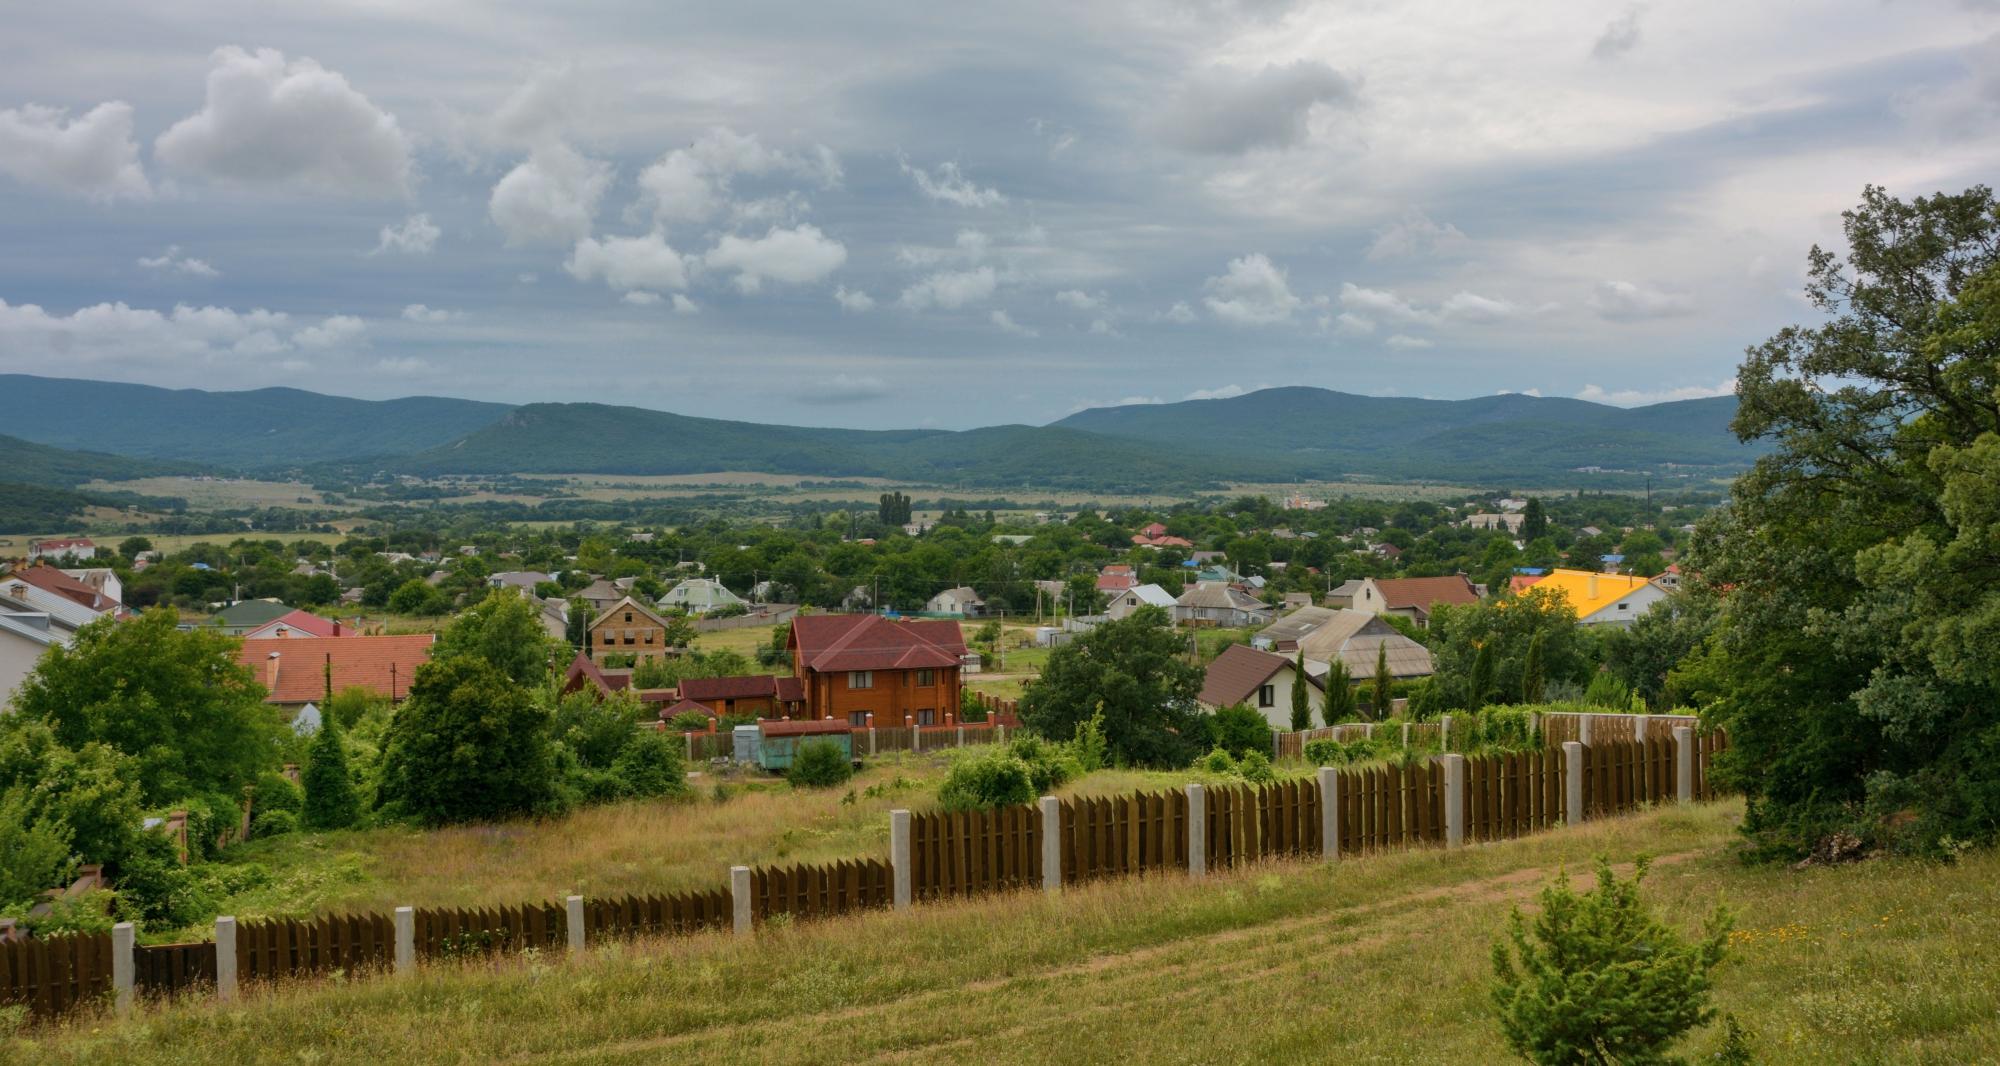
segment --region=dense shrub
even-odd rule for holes
[[[1082,774],[1093,773],[1105,767],[1109,756],[1109,745],[1103,729],[1103,716],[1100,710],[1087,720],[1078,723],[1075,735],[1068,747]]]
[[[1221,748],[1215,748],[1197,762],[1197,768],[1214,774],[1234,774],[1237,769],[1236,760],[1229,752]]]
[[[536,699],[485,658],[467,654],[428,663],[417,669],[409,695],[392,721],[385,739],[378,803],[393,814],[433,824],[494,820],[520,814],[552,812],[560,797],[549,733],[549,718]]]
[[[686,796],[690,791],[687,781],[681,737],[650,729],[633,736],[614,761],[611,772],[625,795],[636,797]]]
[[[25,905],[46,889],[56,887],[73,869],[70,827],[64,822],[36,815],[29,804],[26,788],[16,787],[0,797],[0,863],[0,909],[10,909]]]
[[[833,787],[846,781],[852,776],[853,768],[849,757],[833,740],[811,739],[800,743],[794,755],[788,778],[795,786],[819,788]]]
[[[1265,784],[1274,781],[1276,777],[1269,757],[1260,751],[1251,751],[1242,758],[1237,766],[1237,773],[1247,781],[1254,784]]]
[[[1075,757],[1062,745],[1053,743],[1031,734],[1020,734],[1009,741],[1008,752],[1027,768],[1035,795],[1046,795],[1083,773]]]
[[[295,810],[270,808],[256,810],[253,814],[251,825],[251,838],[262,838],[295,832],[299,827],[299,815]]]
[[[202,883],[181,864],[174,844],[159,833],[144,833],[139,836],[116,871],[117,901],[115,908],[120,918],[168,928],[196,923],[212,916],[216,905]]]
[[[709,729],[710,723],[716,721],[714,717],[705,712],[690,710],[679,714],[668,720],[669,728],[682,733],[705,732]]]
[[[328,716],[314,740],[302,776],[304,799],[300,820],[313,829],[340,829],[353,825],[360,816],[360,801],[347,761],[346,749],[339,723]]]
[[[1238,758],[1251,751],[1260,751],[1268,754],[1272,748],[1272,728],[1259,712],[1243,703],[1218,709],[1209,718],[1210,733],[1214,746],[1223,749]]]
[[[253,817],[271,811],[299,812],[303,808],[304,794],[301,786],[278,772],[268,771],[259,776],[254,787],[253,798]]]
[[[995,750],[955,760],[938,792],[939,803],[946,811],[962,811],[1032,803],[1038,795],[1028,767],[1022,760],[1005,750]]]

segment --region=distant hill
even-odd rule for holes
[[[7,396],[7,429],[26,440],[68,448],[84,448],[143,458],[184,461],[215,468],[266,470],[330,460],[414,452],[464,436],[506,414],[509,405],[430,397],[368,401],[283,388],[222,392],[12,374],[0,375],[0,395]]]
[[[7,482],[57,488],[70,488],[95,479],[115,481],[198,472],[190,464],[163,462],[85,451],[78,451],[38,444],[11,436],[0,435],[0,475]]]
[[[367,402],[289,389],[214,392],[0,374],[14,432],[29,441],[246,472],[300,469],[322,473],[475,474],[536,473],[669,474],[745,471],[829,477],[871,476],[965,486],[1073,488],[1111,492],[1221,488],[1229,482],[1334,479],[1348,476],[1530,485],[1567,484],[1578,467],[1654,471],[1681,465],[1728,475],[1748,464],[1761,449],[1738,443],[1727,429],[1737,401],[1724,397],[1625,409],[1571,399],[1502,395],[1455,401],[1362,396],[1306,387],[1268,389],[1234,398],[1086,410],[1047,426],[1006,425],[970,430],[856,430],[767,425],[592,403],[508,405],[429,397]],[[38,471],[12,480],[67,487],[90,477],[135,477],[168,471],[135,466],[120,474],[79,460],[25,455],[1,468]],[[98,454],[90,463],[130,462]]]
[[[1737,469],[1752,461],[1763,448],[1739,443],[1727,429],[1737,406],[1733,395],[1625,409],[1571,399],[1508,394],[1453,401],[1362,396],[1306,387],[1287,387],[1222,399],[1090,409],[1058,421],[1055,426],[1174,448],[1196,448],[1217,459],[1253,459],[1270,465],[1274,477],[1329,478],[1352,475],[1491,481],[1553,478],[1579,467],[1654,471],[1669,465]]]

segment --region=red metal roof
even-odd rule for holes
[[[1440,603],[1456,605],[1478,603],[1478,595],[1471,582],[1463,574],[1442,577],[1404,578],[1377,578],[1375,582],[1389,608],[1396,609],[1412,608],[1426,612],[1434,605]]]
[[[822,671],[886,670],[957,667],[966,651],[959,623],[951,620],[891,620],[876,614],[801,615],[793,620],[791,638],[800,662],[812,669]]]
[[[6,575],[11,579],[18,579],[52,594],[59,595],[95,611],[104,612],[121,606],[117,602],[86,583],[71,577],[60,569],[45,564],[19,568]]]
[[[430,634],[381,636],[358,636],[339,639],[303,640],[288,638],[245,639],[237,659],[254,671],[256,680],[270,691],[266,702],[291,705],[323,699],[327,688],[326,669],[331,663],[333,692],[360,686],[379,696],[400,699],[406,695],[417,667],[428,661],[434,637]]]
[[[746,675],[738,676],[699,678],[685,678],[680,683],[680,693],[683,698],[698,701],[768,697],[776,697],[778,690],[775,675]]]
[[[340,624],[303,610],[296,609],[257,628],[258,631],[282,626],[291,631],[289,635],[295,637],[328,638],[342,635]]]

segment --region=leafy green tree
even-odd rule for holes
[[[1538,704],[1544,701],[1545,683],[1545,673],[1542,655],[1546,640],[1545,633],[1537,632],[1530,638],[1522,671],[1521,702],[1525,704]]]
[[[17,789],[24,790],[31,820],[67,826],[72,850],[83,862],[117,864],[126,855],[143,816],[136,760],[98,741],[74,750],[61,746],[47,724],[8,714],[0,717],[0,794]]]
[[[390,595],[386,605],[391,612],[415,616],[429,616],[443,613],[448,607],[447,601],[440,591],[419,578],[411,578],[398,586]]]
[[[1674,669],[1704,645],[1715,629],[1721,605],[1719,598],[1707,590],[1687,589],[1670,595],[1640,616],[1631,626],[1611,629],[1605,636],[1605,669],[1656,710],[1667,711],[1678,703],[1678,694],[1671,682]]]
[[[557,796],[548,716],[531,693],[512,682],[499,666],[480,656],[463,654],[436,659],[417,669],[408,698],[398,710],[385,737],[377,804],[393,815],[411,817],[428,824],[486,821],[552,810]]]
[[[204,628],[181,631],[174,610],[161,608],[125,622],[105,618],[80,628],[72,645],[51,647],[17,690],[14,707],[24,720],[47,723],[60,745],[78,751],[95,740],[133,759],[132,772],[146,804],[165,804],[197,793],[236,795],[264,769],[277,765],[282,726],[263,700],[265,694],[250,668],[237,663],[238,640]]]
[[[1378,653],[1372,685],[1371,698],[1372,713],[1376,719],[1383,719],[1389,717],[1392,706],[1393,679],[1386,659],[1386,644],[1378,646]]]
[[[1236,704],[1216,709],[1209,719],[1210,734],[1216,747],[1239,759],[1252,752],[1269,752],[1272,747],[1272,728],[1259,711],[1244,704]]]
[[[1672,1062],[1666,1053],[1682,1035],[1712,1019],[1710,971],[1722,960],[1731,921],[1720,906],[1710,917],[1700,939],[1690,942],[1655,918],[1638,895],[1648,864],[1642,859],[1632,880],[1618,881],[1607,859],[1598,859],[1596,888],[1578,895],[1561,873],[1540,894],[1541,910],[1531,921],[1515,906],[1505,939],[1494,944],[1492,956],[1495,979],[1492,995],[1504,1038],[1518,1055],[1542,1066]]]
[[[128,561],[136,560],[138,556],[153,549],[153,544],[148,538],[141,536],[131,536],[121,541],[117,550],[119,556]]]
[[[1198,739],[1204,731],[1196,700],[1203,681],[1203,670],[1182,658],[1183,643],[1163,609],[1145,606],[1124,619],[1101,624],[1072,642],[1052,651],[1041,674],[1026,686],[1019,706],[1023,723],[1044,737],[1072,737],[1078,725],[1102,710],[1104,735],[1114,760],[1125,765],[1184,767],[1203,746]]]
[[[1475,655],[1468,685],[1468,711],[1477,713],[1493,690],[1494,680],[1494,653],[1492,644],[1484,644],[1479,647]]]
[[[12,910],[32,902],[45,890],[59,887],[74,868],[70,826],[58,819],[36,814],[25,787],[17,786],[0,795],[0,855],[6,855],[6,861],[0,864],[0,910]]]
[[[1351,678],[1343,661],[1336,659],[1330,665],[1329,670],[1324,679],[1324,697],[1322,709],[1322,720],[1325,725],[1331,726],[1351,721],[1356,717],[1357,702]]]
[[[1525,505],[1520,535],[1523,542],[1532,542],[1549,535],[1549,524],[1543,503],[1539,497],[1530,497]]]
[[[1291,690],[1290,724],[1293,731],[1304,731],[1311,728],[1311,709],[1309,701],[1310,684],[1307,679],[1305,661],[1302,650],[1298,655],[1295,664],[1295,673]]]
[[[1727,727],[1732,744],[1722,771],[1747,792],[1746,831],[1773,854],[1799,856],[1836,831],[1856,832],[1871,841],[1932,851],[1941,839],[1993,840],[2000,824],[2000,554],[1992,549],[2000,518],[2000,275],[2000,202],[1985,186],[1904,202],[1872,186],[1844,217],[1847,255],[1812,249],[1806,294],[1825,317],[1816,325],[1788,327],[1749,351],[1738,373],[1737,435],[1776,446],[1733,486],[1731,507],[1701,524],[1687,569],[1702,582],[1727,589],[1716,634],[1675,676],[1691,685],[1706,717]]]
[[[1542,638],[1545,683],[1586,684],[1595,668],[1596,635],[1576,625],[1576,612],[1562,595],[1538,584],[1513,597],[1463,605],[1439,605],[1433,612],[1427,635],[1438,677],[1453,689],[1454,707],[1468,709],[1476,660],[1482,649],[1492,648],[1486,695],[1521,693],[1527,648],[1538,633]]]
[[[301,812],[305,826],[316,829],[340,829],[353,825],[360,816],[360,802],[348,765],[346,749],[339,724],[326,715],[311,747],[301,779],[304,791],[304,801]]]
[[[559,649],[543,627],[536,606],[513,589],[501,589],[459,615],[444,629],[432,649],[432,661],[471,655],[492,664],[516,685],[536,685],[547,677]]]

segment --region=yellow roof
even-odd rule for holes
[[[1557,568],[1530,587],[1561,591],[1580,619],[1586,618],[1649,584],[1650,578]]]

